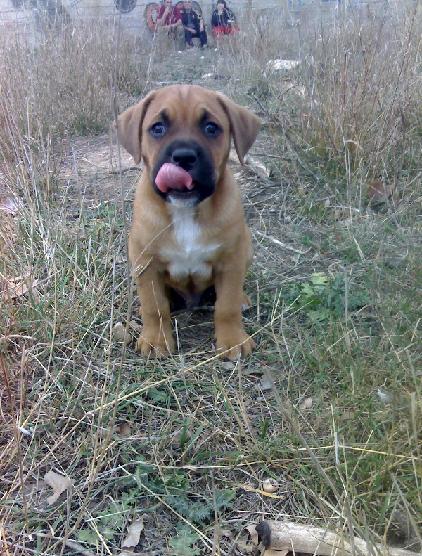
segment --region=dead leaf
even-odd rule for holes
[[[116,427],[116,431],[120,436],[124,436],[126,437],[131,435],[131,427],[129,423],[127,422],[120,422]]]
[[[128,533],[126,537],[123,541],[121,547],[124,548],[135,547],[139,542],[141,534],[144,528],[143,520],[144,518],[143,516],[135,521],[128,527]]]
[[[5,212],[5,213],[13,216],[17,214],[18,210],[18,204],[15,199],[14,199],[10,197],[6,197],[4,198],[0,198],[0,211]]]
[[[17,219],[15,218],[18,212],[19,207],[17,201],[13,198],[9,197],[2,188],[1,183],[1,171],[0,173],[0,257],[2,258],[8,256],[13,252],[13,248],[16,241],[17,231]],[[0,293],[3,288],[0,282]]]
[[[261,175],[261,176],[266,178],[270,177],[270,171],[261,161],[257,160],[248,154],[245,158],[245,164],[253,170],[254,170],[256,174]]]
[[[38,283],[38,280],[33,279],[28,275],[3,280],[0,284],[0,288],[2,295],[2,299],[10,299],[12,300],[23,296],[33,289]]]
[[[368,198],[371,203],[383,203],[387,201],[391,196],[393,191],[392,187],[386,184],[380,179],[376,179],[369,183],[367,192]]]
[[[58,499],[61,494],[69,488],[73,484],[69,478],[54,472],[50,470],[49,472],[45,474],[44,479],[47,485],[53,489],[53,495],[47,498],[48,505],[51,505]]]
[[[35,287],[33,287],[32,292],[32,297],[35,304],[39,304],[41,299],[39,289]]]
[[[256,546],[259,544],[259,539],[258,534],[256,530],[256,524],[250,524],[250,525],[246,527],[246,529],[248,532],[249,533],[252,544]]]
[[[299,405],[299,409],[301,410],[304,410],[311,409],[313,404],[313,400],[312,397],[307,397],[309,398],[305,398]]]

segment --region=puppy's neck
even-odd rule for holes
[[[194,211],[196,204],[196,200],[192,198],[193,199],[181,199],[174,197],[170,196],[168,205],[170,212],[172,216],[176,213],[180,211],[181,212],[188,210],[189,211]]]
[[[168,204],[168,208],[172,221],[175,238],[178,243],[191,251],[193,245],[198,241],[200,234],[200,228],[197,222],[197,210],[196,205],[176,200],[179,202],[171,202]]]

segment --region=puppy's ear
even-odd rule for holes
[[[243,159],[255,140],[261,125],[260,119],[247,109],[237,104],[221,93],[217,93],[217,97],[228,117],[236,151],[240,162],[243,164]]]
[[[117,117],[117,135],[120,143],[132,156],[136,164],[140,163],[142,156],[141,146],[142,128],[143,121],[148,107],[154,96],[155,91],[151,91],[144,99],[137,104],[131,107]]]

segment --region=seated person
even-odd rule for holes
[[[199,38],[202,49],[207,46],[207,36],[202,17],[197,14],[192,8],[192,0],[184,0],[184,10],[182,11],[181,18],[185,34],[185,42],[188,47],[193,47],[192,38]]]
[[[234,15],[231,10],[227,6],[225,0],[218,0],[216,7],[212,15],[211,23],[212,27],[212,33],[216,38],[222,35],[232,34],[238,31],[238,29],[235,23],[235,19]]]
[[[168,31],[169,33],[181,26],[181,15],[179,9],[175,6],[172,5],[172,0],[165,0],[165,2],[161,5],[158,13],[157,22],[157,28],[162,28]]]

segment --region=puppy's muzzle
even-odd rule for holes
[[[193,140],[174,140],[163,148],[159,154],[151,176],[155,192],[167,201],[176,204],[184,204],[193,206],[198,204],[214,193],[215,189],[215,170],[211,155],[206,148]],[[166,184],[165,193],[157,187],[156,180],[158,174],[162,166],[167,163],[174,164],[190,174],[192,181],[193,187],[188,188],[174,187],[173,189],[171,182]]]

